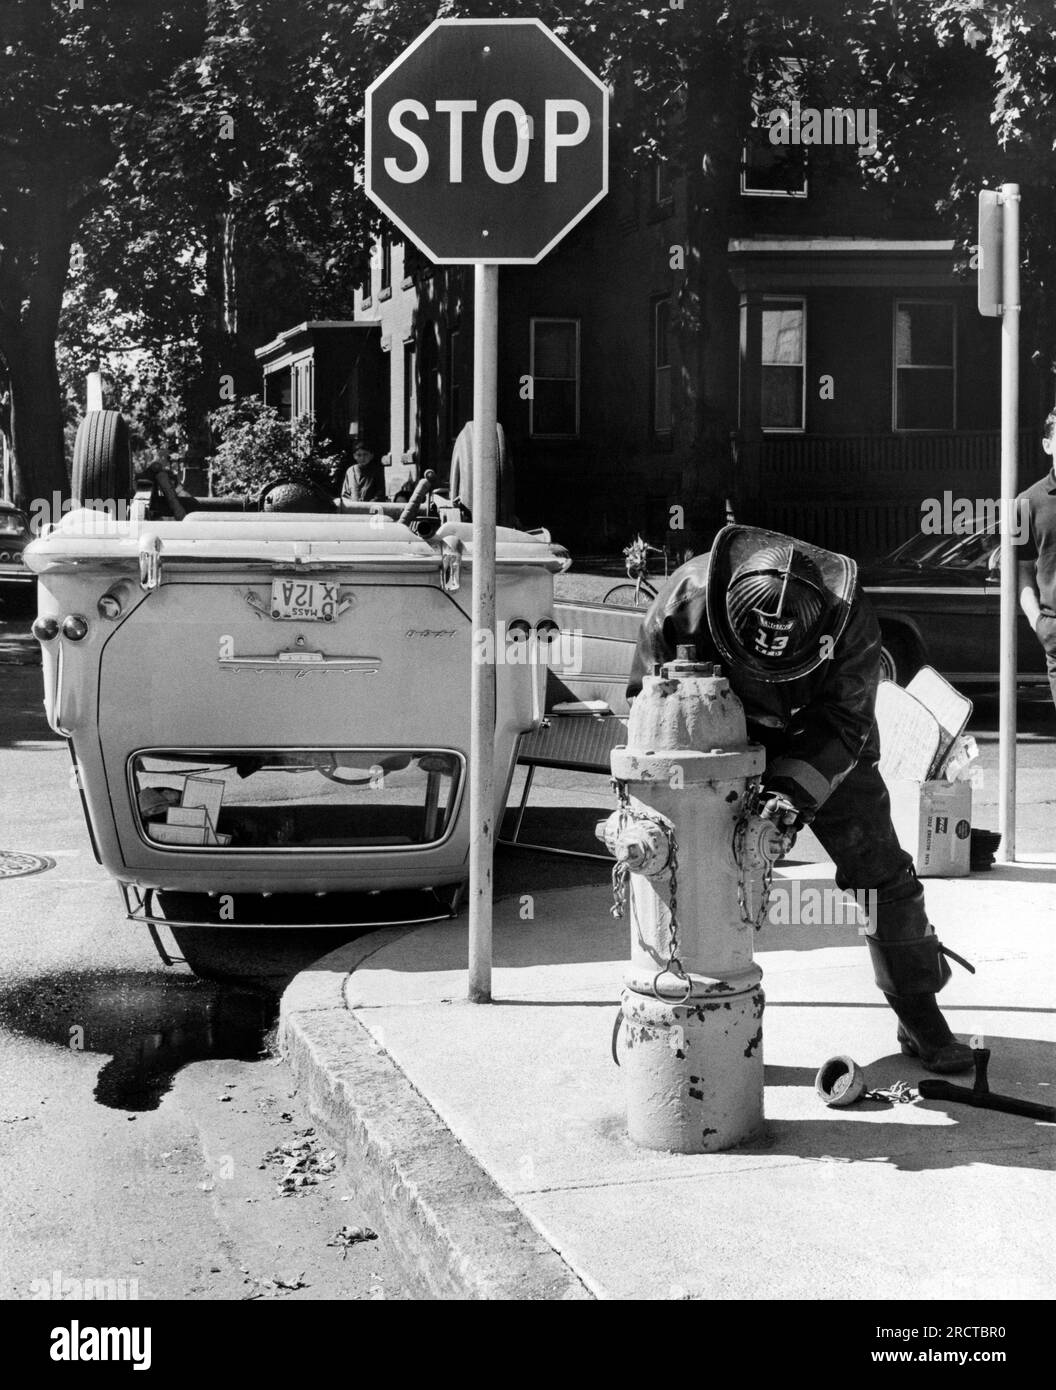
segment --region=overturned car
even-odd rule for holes
[[[121,886],[130,919],[147,924],[165,955],[157,928],[167,923],[193,967],[206,961],[202,940],[266,927],[427,920],[454,912],[468,874],[470,694],[475,531],[464,509],[421,484],[408,504],[345,503],[318,494],[305,510],[304,487],[279,478],[256,503],[181,506],[165,477],[162,485],[138,494],[122,520],[97,507],[77,507],[27,549],[26,564],[38,576],[39,612],[33,629],[42,647],[46,717],[70,746],[95,856]],[[540,649],[541,660],[497,654],[495,720],[496,817],[502,813],[521,735],[542,722],[547,646],[554,639],[553,578],[569,561],[546,533],[498,528],[496,561],[497,627],[501,642]],[[276,496],[293,498],[296,510],[270,510]],[[108,482],[128,464],[107,457]]]

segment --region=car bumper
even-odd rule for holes
[[[22,563],[0,562],[0,584],[10,584],[14,583],[28,585],[34,584],[36,578],[35,574]]]

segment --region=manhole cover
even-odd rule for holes
[[[30,875],[52,869],[55,865],[55,861],[48,857],[22,852],[0,850],[0,878]]]

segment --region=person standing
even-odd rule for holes
[[[345,472],[340,495],[342,502],[370,502],[386,500],[384,470],[363,438],[359,437],[354,441],[352,452],[353,462]]]
[[[1047,672],[1053,699],[1056,705],[1056,409],[1046,417],[1043,428],[1042,448],[1053,463],[1046,475],[1017,497],[1017,523],[1024,528],[1019,543],[1018,580],[1020,605],[1045,652]]]

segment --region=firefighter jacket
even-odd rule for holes
[[[766,681],[718,652],[708,624],[706,594],[710,556],[698,556],[679,568],[645,615],[628,686],[629,699],[641,692],[643,676],[652,674],[657,664],[674,659],[678,645],[693,646],[697,661],[722,663],[723,673],[744,706],[750,739],[766,746],[768,758],[764,781],[767,790],[784,793],[808,822],[858,761],[878,761],[879,741],[873,716],[880,673],[881,634],[875,614],[856,582],[849,594],[846,622],[827,655],[810,673],[785,681]]]

